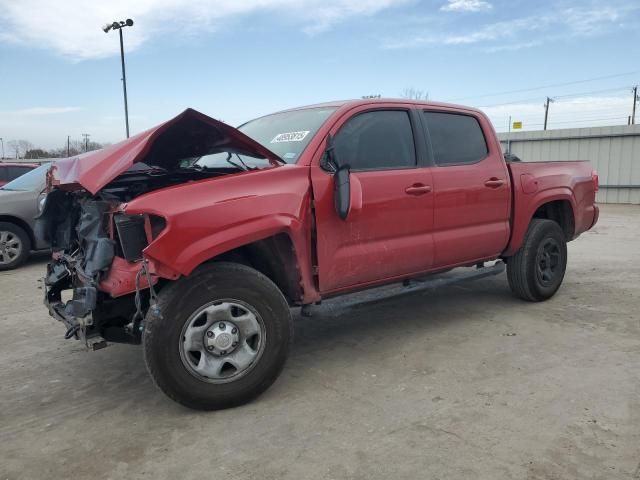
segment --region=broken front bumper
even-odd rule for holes
[[[97,299],[97,291],[95,287],[89,286],[83,286],[72,288],[68,278],[70,274],[68,268],[60,262],[52,262],[47,265],[47,275],[43,280],[45,294],[44,303],[48,310],[51,317],[61,322],[66,327],[65,339],[75,338],[82,341],[88,348],[95,349],[106,346],[106,342],[93,327],[93,312],[96,307]],[[67,301],[63,301],[61,292],[65,290],[71,290],[72,298]]]

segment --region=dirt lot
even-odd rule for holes
[[[526,304],[511,297],[504,275],[466,285],[408,292],[395,288],[324,303],[310,319],[296,316],[296,339],[289,362],[281,378],[265,395],[245,407],[214,413],[191,412],[171,402],[155,389],[146,373],[140,348],[118,345],[87,354],[78,342],[63,340],[63,327],[46,315],[35,280],[43,273],[44,259],[36,259],[22,269],[0,275],[0,479],[88,478],[273,479],[359,478],[500,479],[640,479],[640,207],[604,206],[599,226],[569,246],[569,272],[557,297],[543,304]]]

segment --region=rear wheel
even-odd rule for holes
[[[543,219],[533,219],[529,227],[522,245],[516,254],[508,260],[507,267],[508,281],[512,291],[520,298],[530,301],[543,301],[553,296],[559,288],[562,283],[566,269],[567,259],[567,249],[564,234],[560,226],[554,221]]]
[[[145,360],[150,373],[160,389],[172,399],[190,408],[211,410],[235,406],[248,402],[268,388],[276,379],[284,366],[292,336],[292,325],[289,307],[280,290],[266,277],[248,266],[222,262],[208,265],[190,276],[167,287],[159,295],[160,316],[150,310],[146,317],[143,338]]]
[[[0,270],[8,270],[16,268],[25,262],[28,258],[31,246],[31,242],[27,233],[20,227],[12,223],[4,222],[0,222]]]

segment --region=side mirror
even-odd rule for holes
[[[351,204],[350,171],[348,166],[340,167],[334,174],[334,202],[336,211],[339,217],[344,221],[348,216]]]
[[[350,165],[342,165],[337,157],[332,135],[328,135],[325,152],[320,162],[320,167],[328,172],[333,173],[334,181],[334,204],[336,212],[342,220],[346,220],[348,216],[353,214],[362,208],[362,191],[360,183],[356,178],[352,189],[352,180],[350,176]]]

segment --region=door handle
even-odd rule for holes
[[[494,177],[490,179],[486,181],[485,181],[484,185],[489,188],[497,188],[505,184],[505,181]]]
[[[411,186],[410,186],[405,189],[405,193],[411,195],[422,195],[428,193],[432,191],[432,187],[428,185],[420,184],[415,184]]]

